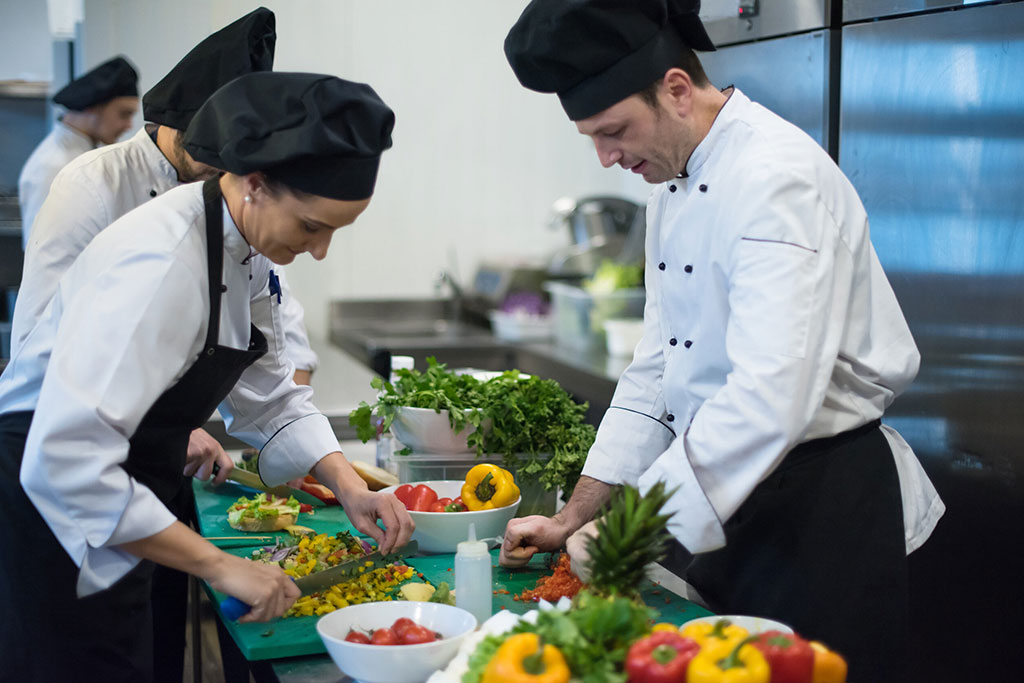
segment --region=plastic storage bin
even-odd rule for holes
[[[617,318],[643,318],[646,291],[642,288],[618,290],[607,294],[593,295],[579,287],[557,282],[549,282],[544,285],[551,295],[555,329],[555,338],[558,344],[579,350],[605,349],[604,320]]]
[[[396,474],[401,483],[438,480],[462,480],[474,465],[482,463],[491,463],[504,467],[503,458],[500,454],[476,457],[475,453],[434,455],[413,453],[406,455],[393,454],[389,470]],[[513,474],[520,489],[522,499],[516,516],[521,517],[537,514],[552,515],[556,512],[557,491],[546,491],[536,479],[523,476],[513,469]],[[540,453],[539,458],[543,463],[551,456]]]

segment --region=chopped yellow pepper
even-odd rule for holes
[[[461,498],[469,511],[485,510],[504,507],[513,503],[519,498],[520,492],[511,473],[495,465],[487,463],[483,463],[475,466],[468,472],[461,490]]]

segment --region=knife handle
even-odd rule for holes
[[[251,610],[251,606],[236,598],[229,596],[220,602],[220,611],[225,618],[231,621],[235,621],[246,614]]]

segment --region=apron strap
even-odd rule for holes
[[[204,345],[204,352],[208,355],[213,355],[218,342],[221,298],[224,288],[222,284],[223,258],[223,217],[222,196],[218,177],[205,181],[203,187],[207,247],[208,253],[207,257],[210,312],[207,336]]]

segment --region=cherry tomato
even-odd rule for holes
[[[355,630],[350,630],[344,640],[350,642],[364,644],[371,644],[371,639],[366,634]]]
[[[434,642],[437,638],[434,632],[419,625],[414,624],[406,629],[403,636],[400,641],[401,644],[406,645]]]
[[[391,627],[391,629],[400,642],[402,642],[406,632],[412,627],[417,626],[415,622],[408,618],[400,618],[395,621]]]
[[[398,638],[390,628],[387,627],[374,630],[371,639],[371,644],[376,645],[395,645],[399,644]]]
[[[312,512],[313,508],[314,507],[310,504],[300,504],[300,512],[303,513],[308,513]]]

